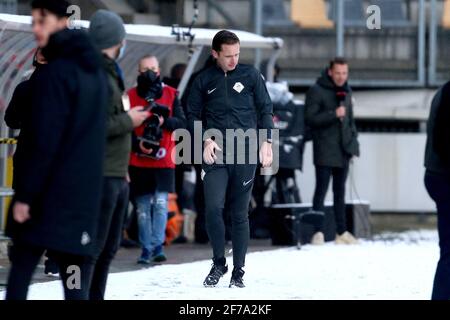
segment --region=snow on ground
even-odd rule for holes
[[[135,300],[145,299],[156,300],[164,299],[209,300],[221,299],[225,300],[256,299],[276,300],[281,299],[418,299],[426,300],[430,298],[435,269],[439,256],[437,232],[432,231],[416,231],[399,234],[385,234],[375,237],[373,241],[365,241],[359,245],[351,246],[338,246],[332,243],[321,246],[303,246],[301,250],[290,248],[248,254],[245,279],[247,287],[243,289],[228,289],[231,271],[224,277],[217,288],[203,288],[202,283],[210,268],[210,261],[203,261],[179,265],[163,265],[139,271],[112,274],[109,279],[106,298],[114,300],[130,299]],[[63,299],[60,281],[32,285],[28,298],[38,300]]]

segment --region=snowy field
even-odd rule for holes
[[[228,288],[231,271],[222,279],[217,288],[203,288],[202,283],[210,268],[210,260],[180,265],[164,265],[138,271],[110,275],[106,298],[114,300],[139,300],[143,299],[158,300],[162,299],[213,300],[266,299],[270,300],[285,299],[413,299],[426,300],[430,298],[434,274],[439,254],[437,233],[432,231],[415,231],[399,234],[385,234],[378,236],[372,241],[367,241],[355,246],[338,246],[331,243],[319,247],[313,246],[303,246],[302,250],[290,248],[248,254],[245,281],[247,289]],[[60,281],[32,285],[29,295],[30,299],[42,300],[63,298]]]

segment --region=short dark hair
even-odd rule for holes
[[[214,38],[212,42],[212,49],[217,52],[220,52],[222,49],[222,45],[224,44],[229,45],[233,45],[237,43],[240,43],[240,41],[236,34],[230,31],[226,30],[222,30],[217,33]]]
[[[329,69],[333,69],[334,65],[338,64],[339,65],[348,65],[348,61],[343,57],[336,57],[332,59],[329,64]]]
[[[39,9],[43,12],[47,11],[48,12],[55,15],[60,18],[69,17],[72,15],[68,12],[68,8],[72,5],[69,1],[63,0],[33,0],[31,4],[31,7],[34,11],[35,9],[39,10]]]

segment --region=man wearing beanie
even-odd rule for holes
[[[34,73],[29,82],[25,99],[26,113],[20,109],[21,131],[19,147],[14,157],[14,185],[15,195],[9,212],[6,234],[14,240],[10,255],[11,263],[6,296],[6,300],[25,300],[33,273],[46,249],[58,263],[66,300],[87,300],[90,277],[87,261],[94,251],[93,241],[99,216],[106,123],[105,118],[108,89],[107,79],[101,67],[101,58],[85,31],[68,29],[68,2],[61,0],[33,0],[32,5],[33,33],[47,63]]]
[[[103,300],[108,276],[109,267],[119,247],[122,228],[128,204],[129,189],[127,180],[129,156],[131,149],[131,135],[134,128],[138,127],[148,118],[149,114],[143,107],[129,109],[129,100],[124,94],[125,88],[121,70],[117,62],[123,54],[126,34],[122,19],[115,13],[104,10],[99,10],[91,18],[89,33],[96,47],[102,52],[104,69],[109,80],[110,94],[108,105],[106,154],[105,152],[103,187],[100,218],[96,242],[96,253],[92,262],[94,270],[90,290],[90,300]]]

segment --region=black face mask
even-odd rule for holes
[[[161,98],[163,89],[162,82],[159,76],[153,70],[149,70],[140,74],[137,79],[137,92],[139,96],[147,101],[156,100]]]

